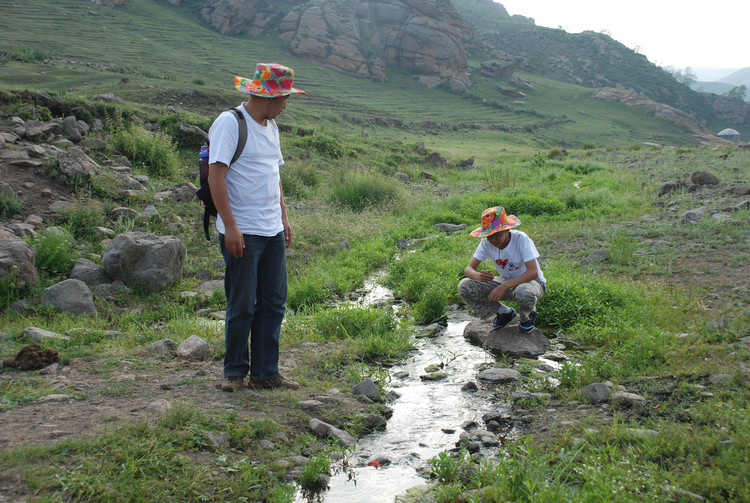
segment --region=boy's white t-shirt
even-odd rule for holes
[[[226,111],[219,115],[209,130],[209,164],[220,162],[230,166],[225,177],[231,210],[241,233],[269,237],[274,236],[283,230],[280,202],[281,195],[279,167],[284,164],[280,148],[279,132],[274,120],[268,120],[266,126],[262,126],[249,116],[243,105],[238,107],[244,115],[248,131],[248,138],[242,153],[235,163],[230,164],[235,152],[239,136],[238,122],[232,111]],[[225,233],[225,225],[219,214],[216,224],[217,229],[221,234]]]
[[[482,262],[488,259],[492,260],[500,276],[507,280],[512,279],[526,272],[525,262],[532,260],[536,261],[538,273],[537,280],[542,283],[547,283],[537,260],[536,259],[540,256],[533,241],[524,232],[516,230],[510,230],[511,239],[508,245],[503,250],[499,249],[490,243],[486,238],[482,238],[473,256],[478,260]]]

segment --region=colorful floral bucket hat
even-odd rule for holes
[[[293,83],[294,71],[288,67],[274,63],[258,63],[252,79],[236,76],[234,82],[236,89],[243,93],[261,97],[274,98],[295,93],[308,94],[304,91],[293,87]]]
[[[505,210],[502,206],[497,206],[486,209],[483,213],[481,219],[481,226],[470,233],[472,236],[482,238],[487,237],[497,232],[516,227],[521,224],[520,220],[514,215],[507,215]]]

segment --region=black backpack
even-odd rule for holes
[[[200,186],[195,195],[200,199],[204,206],[204,210],[203,223],[206,239],[210,241],[209,226],[211,216],[217,217],[217,211],[212,198],[208,181],[208,174],[209,170],[208,165],[209,142],[207,139],[205,145],[201,147],[199,158],[199,166],[200,172],[199,176],[200,182]],[[234,114],[238,121],[239,133],[238,143],[235,152],[231,161],[230,166],[239,158],[244,148],[248,136],[247,127],[243,113],[236,108],[231,110]]]

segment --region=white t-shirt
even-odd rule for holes
[[[540,256],[533,241],[524,232],[516,230],[510,230],[511,239],[508,245],[502,250],[492,245],[486,238],[482,238],[474,254],[474,258],[482,262],[488,259],[492,260],[500,276],[507,280],[512,279],[526,272],[525,262],[532,260],[536,262],[538,272],[538,276],[537,280],[542,283],[547,283],[537,260],[536,259]]]
[[[279,131],[274,121],[268,120],[266,126],[258,124],[242,106],[237,107],[244,114],[248,132],[248,138],[242,153],[235,163],[230,166],[225,178],[231,210],[241,233],[268,237],[274,236],[283,230],[280,202],[280,180],[279,167],[284,164],[280,148]],[[238,121],[233,112],[225,110],[214,122],[209,131],[209,164],[221,162],[229,166],[236,149],[239,135]],[[218,215],[216,225],[219,233],[225,233],[224,221]]]

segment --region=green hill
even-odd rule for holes
[[[74,1],[31,0],[8,5],[0,22],[0,49],[5,51],[0,68],[0,84],[10,88],[27,88],[65,95],[87,97],[110,92],[127,101],[155,106],[173,106],[211,115],[239,101],[231,82],[235,74],[249,75],[257,61],[280,61],[296,69],[298,85],[310,92],[304,97],[286,119],[300,125],[350,130],[357,121],[372,134],[380,134],[406,141],[422,140],[431,147],[448,148],[459,156],[491,156],[502,148],[517,149],[574,146],[587,142],[599,145],[645,142],[676,144],[696,143],[687,131],[647,110],[591,100],[593,89],[559,81],[524,68],[515,73],[531,82],[535,88],[521,100],[504,96],[500,90],[508,84],[479,74],[479,59],[471,59],[473,85],[466,95],[457,95],[442,89],[432,90],[417,83],[413,76],[397,68],[388,68],[388,81],[384,84],[362,81],[299,59],[287,51],[286,43],[272,36],[252,37],[224,37],[198,21],[194,4],[176,8],[165,2],[133,0],[122,6],[110,7]]]

